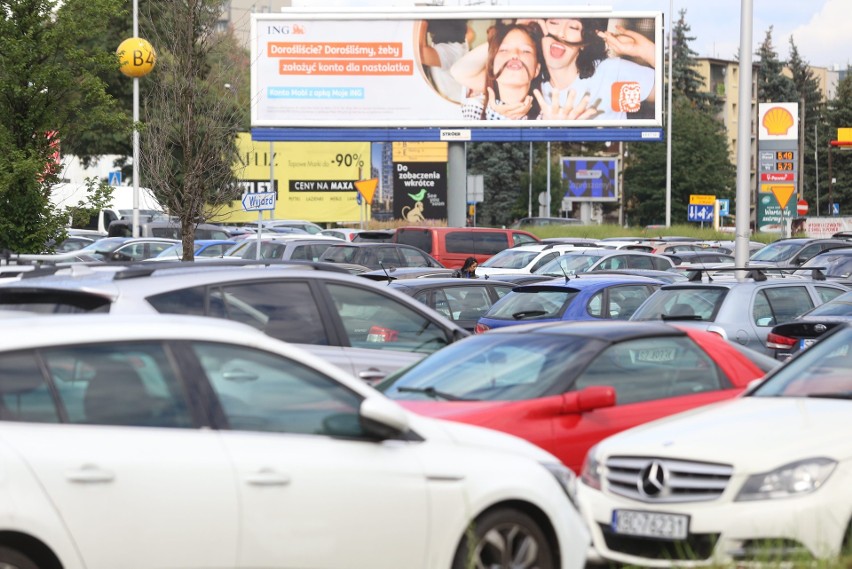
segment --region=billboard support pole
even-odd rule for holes
[[[458,141],[449,141],[448,146],[447,185],[447,226],[452,227],[464,227],[466,223],[466,189],[467,175],[465,143]]]
[[[533,144],[531,140],[529,143],[529,170],[528,201],[528,217],[532,217],[532,179],[533,157]]]
[[[753,0],[741,0],[740,61],[740,86],[738,99],[739,109],[738,114],[736,207],[735,234],[735,264],[738,268],[747,266],[749,255],[751,194],[750,189],[751,171],[751,148],[752,78],[752,46]],[[745,271],[737,271],[737,279],[742,280],[745,276]]]

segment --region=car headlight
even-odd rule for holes
[[[588,452],[584,460],[581,473],[581,478],[584,484],[592,488],[601,490],[602,467],[599,462],[597,456],[597,446],[593,446]]]
[[[769,472],[752,475],[745,482],[737,496],[735,501],[749,501],[792,497],[807,494],[820,488],[835,469],[837,462],[831,459],[821,457],[803,460],[788,464]]]
[[[571,502],[577,507],[576,494],[576,488],[577,486],[575,473],[563,464],[550,462],[541,464],[552,474],[563,489]]]

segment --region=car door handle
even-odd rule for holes
[[[387,372],[374,368],[369,368],[359,372],[358,375],[360,379],[370,382],[374,381],[378,381],[385,378],[387,376]]]
[[[283,486],[288,485],[291,481],[290,476],[276,471],[272,469],[264,468],[246,477],[246,481],[251,485],[256,486]]]
[[[66,477],[69,481],[79,483],[102,483],[111,482],[115,479],[115,474],[108,470],[103,469],[91,464],[86,464],[77,469],[70,470],[66,472]]]

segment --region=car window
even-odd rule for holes
[[[600,317],[617,319],[622,320],[628,320],[636,310],[650,295],[654,291],[646,285],[635,285],[631,284],[609,287],[606,291],[608,300],[607,309]],[[593,316],[597,315],[590,312]]]
[[[538,241],[529,235],[521,233],[516,233],[512,232],[512,238],[513,246],[534,243]]]
[[[566,287],[557,289],[530,288],[515,290],[493,305],[487,313],[487,317],[498,319],[519,321],[560,318],[565,310],[578,294],[576,289]]]
[[[412,267],[429,267],[431,264],[424,254],[416,250],[403,247],[397,249],[403,260],[401,266]]]
[[[672,263],[668,260],[664,258],[656,257],[649,258],[652,266],[651,269],[665,271],[672,268]]]
[[[529,270],[532,272],[548,263],[559,256],[559,252],[550,252],[545,254],[532,265]]]
[[[509,243],[507,237],[504,233],[496,232],[483,232],[474,234],[474,238],[475,247],[474,252],[481,255],[493,255],[507,248]],[[449,243],[448,250],[449,252]]]
[[[451,302],[443,290],[438,289],[433,291],[423,291],[415,295],[415,299],[428,306],[430,306],[447,318],[452,319],[454,314],[453,309],[455,306],[455,302]],[[460,309],[456,307],[456,315]]]
[[[729,387],[718,368],[709,356],[687,337],[657,337],[632,340],[615,344],[602,351],[576,379],[575,389],[605,385],[613,387],[616,392],[616,403],[620,405],[717,390]]]
[[[31,352],[5,353],[0,358],[0,407],[0,420],[48,423],[59,423],[59,415],[35,354]]]
[[[404,266],[396,248],[387,246],[383,246],[374,248],[375,262],[379,264],[374,267],[378,269],[380,265],[386,267],[393,266],[397,267]],[[370,266],[369,263],[364,262],[363,264]]]
[[[447,290],[447,294],[455,296],[455,304],[458,305],[460,310],[454,314],[456,320],[477,320],[486,313],[492,304],[485,287],[454,287]]]
[[[772,326],[787,322],[814,307],[813,302],[805,286],[790,286],[788,287],[778,287],[764,288],[758,291],[755,297],[753,312],[753,320],[757,326]]]
[[[360,437],[364,436],[358,413],[362,398],[326,375],[290,359],[245,347],[199,342],[191,346],[219,400],[230,429],[313,435],[326,435]]]
[[[445,330],[436,322],[417,312],[396,299],[384,295],[377,291],[339,284],[328,284],[327,288],[342,321],[345,333],[351,346],[356,347],[378,349],[390,349],[430,353],[439,349],[448,343]]]
[[[652,262],[652,258],[638,255],[634,256],[625,257],[624,261],[626,261],[627,268],[632,269],[639,269],[652,270],[656,268]]]
[[[136,342],[62,347],[42,350],[41,354],[55,386],[69,423],[127,426],[144,426],[186,428],[194,427],[187,396],[172,366],[172,359],[160,342]]]
[[[843,294],[845,292],[836,288],[821,286],[815,286],[816,291],[822,303],[827,302]]]
[[[647,302],[642,304],[632,316],[630,320],[680,320],[713,321],[728,292],[728,288],[702,287],[686,287],[684,288],[671,288],[659,289],[650,296]]]
[[[803,248],[801,252],[797,256],[797,262],[801,263],[808,260],[823,250],[826,246],[820,243],[816,243],[807,246]]]

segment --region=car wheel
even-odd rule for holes
[[[525,569],[529,568],[552,569],[556,566],[553,550],[545,534],[536,522],[529,516],[516,510],[506,509],[498,509],[487,513],[473,522],[457,551],[453,563],[453,569]]]
[[[30,558],[15,550],[6,547],[0,546],[0,569],[39,569],[37,564],[33,562]]]

